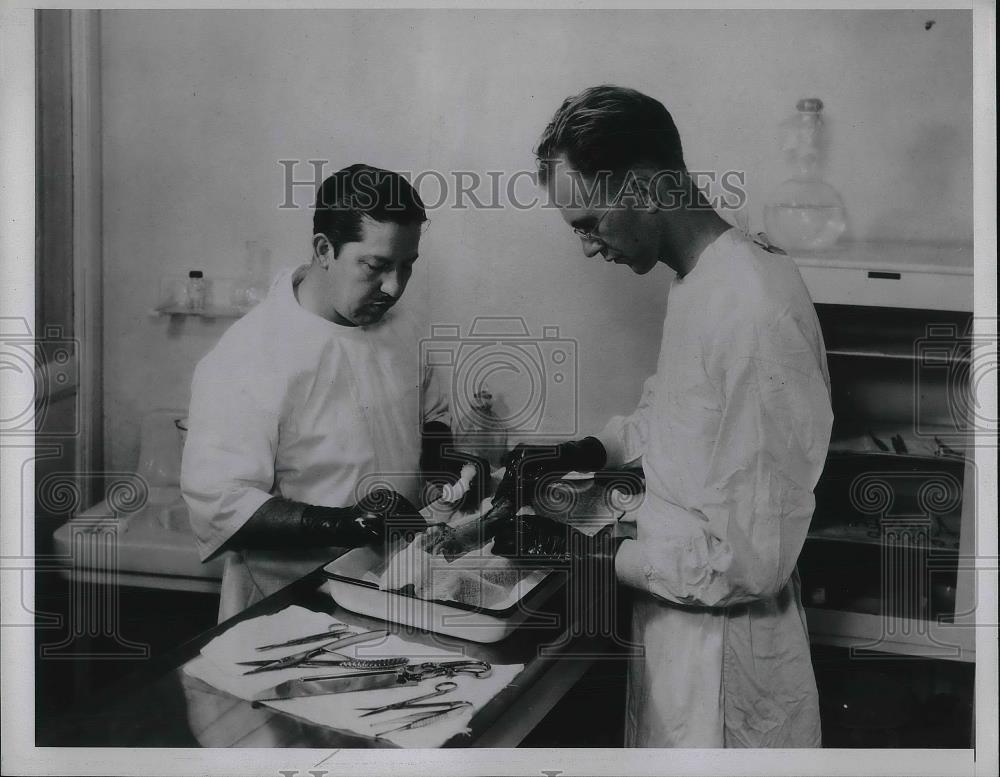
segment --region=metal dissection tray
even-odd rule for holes
[[[506,600],[485,607],[454,601],[429,600],[399,592],[381,590],[378,577],[387,562],[381,550],[358,547],[331,562],[323,569],[327,579],[323,588],[343,607],[363,615],[481,643],[498,642],[509,635],[565,584],[569,573],[568,569],[535,569],[525,576],[511,591]],[[560,487],[560,494],[550,494],[546,501],[547,511],[552,517],[562,520],[589,534],[615,523],[642,488],[641,477],[629,472],[610,472],[566,478]],[[470,554],[451,563],[476,568],[476,558]],[[484,501],[481,512],[488,510],[488,501]]]
[[[378,573],[385,565],[383,554],[371,548],[356,548],[331,562],[323,569],[327,579],[322,588],[346,609],[368,616],[446,635],[481,643],[492,643],[504,639],[535,612],[536,608],[563,586],[566,576],[566,570],[532,570],[512,590],[506,600],[493,607],[482,607],[455,601],[428,600],[404,593],[382,590],[377,583]],[[452,564],[463,563],[460,558]]]

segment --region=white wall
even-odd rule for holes
[[[186,405],[192,368],[227,325],[195,320],[172,324],[149,316],[160,276],[200,268],[212,277],[239,274],[246,239],[262,240],[282,263],[297,264],[308,257],[311,211],[284,209],[280,159],[329,159],[329,171],[358,160],[400,170],[529,170],[537,135],[563,98],[589,85],[608,82],[632,86],[661,99],[675,115],[692,170],[745,170],[755,227],[767,192],[786,175],[777,148],[777,126],[803,95],[823,98],[832,141],[829,178],[848,203],[853,238],[946,242],[971,240],[971,15],[965,12],[760,12],[742,11],[559,12],[449,11],[427,12],[287,12],[103,11],[106,433],[110,469],[135,467],[139,417],[149,408]],[[548,210],[458,210],[435,209],[406,303],[426,310],[431,321],[467,325],[478,315],[523,315],[534,333],[549,325],[579,342],[579,413],[566,403],[549,408],[553,428],[593,429],[611,413],[628,411],[656,360],[668,272],[638,278],[622,268],[587,259],[556,213]]]

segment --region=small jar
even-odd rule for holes
[[[206,294],[206,282],[202,271],[196,270],[190,270],[188,276],[188,280],[186,286],[186,305],[187,309],[193,312],[201,312],[205,310]]]

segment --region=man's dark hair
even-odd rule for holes
[[[313,220],[313,234],[324,234],[330,241],[337,255],[344,244],[362,240],[362,218],[367,217],[379,222],[389,222],[404,225],[424,223],[427,219],[425,207],[419,195],[404,177],[394,172],[359,163],[340,170],[326,179],[318,189]]]
[[[685,169],[681,141],[672,117],[662,103],[633,89],[609,85],[603,85],[589,88],[565,100],[543,133],[536,150],[540,182],[546,183],[552,166],[560,156],[564,156],[571,166],[588,177],[604,171],[617,175],[639,163],[653,163],[663,170],[680,172]]]

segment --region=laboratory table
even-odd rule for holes
[[[293,604],[329,614],[346,623],[367,629],[385,628],[410,641],[463,651],[466,655],[495,664],[524,664],[524,670],[471,718],[468,733],[455,735],[444,747],[515,747],[597,659],[614,656],[618,648],[610,636],[583,634],[578,620],[567,615],[569,585],[561,587],[547,602],[538,605],[528,620],[504,640],[493,644],[480,644],[430,633],[359,615],[343,608],[319,588],[324,580],[322,570],[318,570],[195,638],[84,703],[39,734],[36,746],[133,747],[384,747],[387,743],[320,726],[234,697],[184,673],[183,668],[212,639],[240,621],[273,613]]]

